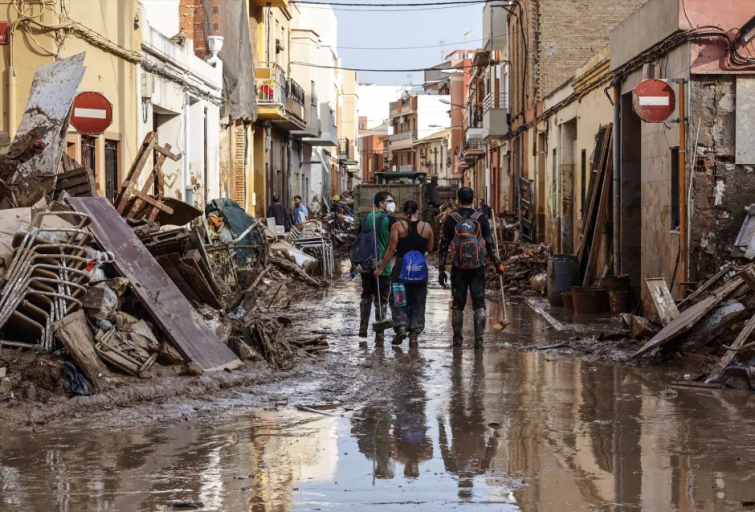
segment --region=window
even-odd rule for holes
[[[671,230],[677,230],[680,226],[680,200],[679,177],[679,147],[675,148],[671,148],[671,200]]]
[[[317,101],[316,88],[315,81],[311,81],[310,86],[310,93],[311,105],[313,106],[317,106]]]
[[[96,138],[82,135],[81,140],[82,164],[92,170],[95,176],[97,176],[95,149],[96,149]]]
[[[584,148],[581,152],[581,180],[580,201],[580,205],[582,213],[582,217],[584,214],[584,205],[586,185],[587,173],[587,156],[586,151]]]
[[[114,140],[105,140],[105,189],[106,197],[111,201],[113,201],[117,195],[119,183],[119,142]]]

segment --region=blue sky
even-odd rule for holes
[[[443,42],[446,50],[464,48],[464,33],[469,29],[467,48],[476,48],[482,45],[482,4],[475,4],[470,6],[400,12],[365,12],[347,11],[334,7],[338,20],[338,34],[339,54],[345,67],[383,69],[423,68],[433,66],[441,61],[441,47],[407,50],[377,51],[348,49],[344,47],[403,47],[439,45]],[[382,85],[405,85],[410,81],[406,73],[370,73],[364,72],[359,74],[359,82],[364,83],[376,83]],[[416,84],[423,82],[422,73],[414,73],[411,81]],[[388,3],[419,3],[426,0],[393,0]],[[369,3],[381,3],[382,0]]]

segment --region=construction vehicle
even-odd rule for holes
[[[440,227],[436,219],[441,205],[447,198],[456,199],[457,186],[439,186],[434,176],[428,183],[426,172],[403,172],[387,171],[375,173],[375,183],[366,183],[357,185],[354,189],[354,213],[356,217],[356,224],[360,226],[362,217],[372,211],[372,195],[382,191],[387,191],[392,195],[396,203],[396,211],[394,215],[398,219],[403,219],[404,215],[402,211],[403,204],[408,200],[413,200],[420,206],[420,218],[433,226],[434,231],[438,236]],[[436,242],[440,238],[436,236]]]

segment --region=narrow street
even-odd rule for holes
[[[201,404],[179,418],[148,421],[138,411],[59,426],[5,430],[0,448],[0,509],[12,511],[168,511],[170,501],[201,502],[207,511],[364,510],[402,511],[477,510],[575,511],[588,510],[748,510],[755,496],[750,469],[755,461],[755,425],[752,394],[735,390],[669,389],[675,372],[582,362],[570,354],[524,350],[521,345],[557,342],[541,318],[525,306],[511,306],[516,321],[501,335],[490,330],[486,352],[449,351],[448,292],[432,284],[428,308],[428,329],[418,348],[359,347],[355,324],[358,318],[355,282],[341,280],[323,297],[304,299],[295,331],[326,331],[334,349],[316,363],[306,363],[312,375],[250,389],[234,390],[209,402],[225,402],[225,413],[201,414]],[[301,405],[316,406],[323,414],[296,410]],[[318,303],[317,314],[300,315]]]

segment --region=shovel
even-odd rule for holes
[[[499,286],[501,294],[501,306],[499,316],[499,322],[493,328],[498,332],[503,330],[510,324],[506,310],[506,302],[502,275],[498,274]],[[493,231],[496,254],[496,256],[500,262],[498,239],[497,241],[496,217],[495,212],[492,212],[493,227]]]

